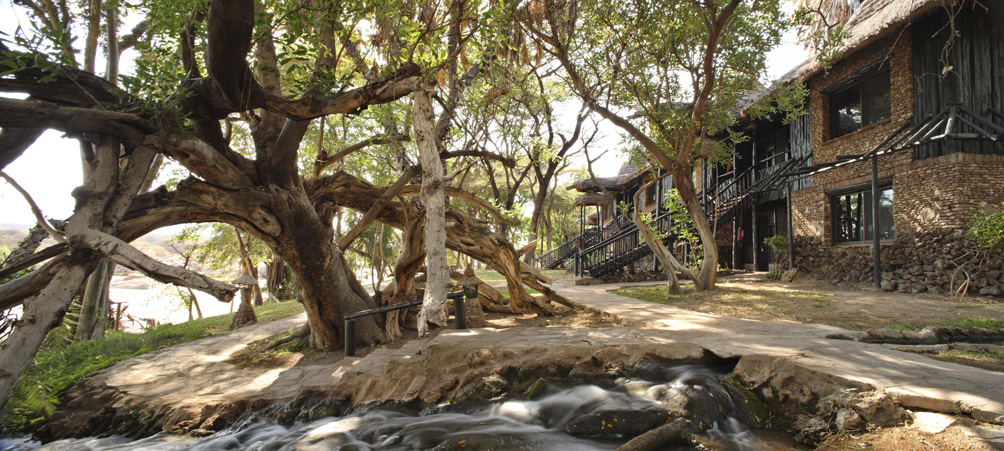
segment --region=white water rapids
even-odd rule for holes
[[[421,412],[405,407],[368,407],[340,417],[328,417],[311,422],[282,425],[270,420],[249,419],[207,437],[197,438],[163,433],[137,440],[119,436],[100,438],[65,439],[43,445],[32,441],[0,441],[0,449],[77,451],[92,450],[219,450],[234,449],[267,451],[290,450],[376,450],[394,451],[439,449],[444,450],[614,450],[631,437],[571,435],[562,430],[572,421],[607,410],[640,411],[663,408],[681,397],[706,405],[712,416],[694,416],[709,436],[730,448],[742,451],[758,449],[756,437],[733,416],[733,404],[717,381],[722,373],[721,369],[696,366],[649,365],[632,372],[631,376],[603,383],[562,388],[552,386],[536,399],[470,403],[432,407]]]

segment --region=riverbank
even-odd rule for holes
[[[625,326],[576,329],[545,327],[499,329],[491,328],[463,331],[446,330],[434,337],[413,340],[397,348],[378,347],[364,357],[342,358],[336,353],[286,359],[280,367],[237,368],[228,358],[250,343],[299,326],[302,318],[292,318],[242,329],[225,336],[212,337],[122,362],[84,379],[72,389],[45,431],[54,435],[81,435],[99,431],[141,435],[163,430],[180,431],[218,430],[248,411],[299,398],[333,398],[355,405],[386,401],[422,401],[431,403],[451,399],[511,368],[565,367],[582,372],[602,372],[609,367],[629,367],[651,357],[673,360],[699,359],[709,355],[738,360],[735,373],[746,384],[762,393],[785,394],[792,409],[804,408],[842,388],[890,392],[906,408],[961,414],[990,424],[1004,420],[1004,386],[999,373],[934,360],[872,344],[828,338],[848,331],[829,325],[756,321],[694,312],[667,305],[642,302],[608,292],[618,286],[602,285],[586,287],[557,286],[560,293],[578,303],[608,313]],[[973,426],[972,432],[990,426]]]

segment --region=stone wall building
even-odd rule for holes
[[[807,116],[787,126],[765,120],[746,124],[752,143],[751,161],[774,157],[772,164],[805,154],[805,168],[793,172],[783,183],[794,181],[790,198],[791,236],[795,244],[794,263],[805,273],[839,284],[873,284],[873,234],[878,229],[883,288],[902,291],[942,293],[962,287],[965,280],[970,294],[999,295],[1004,289],[1000,258],[973,264],[973,246],[963,234],[967,224],[980,213],[999,211],[1004,200],[1004,89],[1004,31],[992,25],[1000,22],[1002,5],[961,2],[948,11],[939,1],[864,1],[846,25],[850,35],[841,58],[824,71],[818,62],[810,61],[790,72],[785,81],[802,80],[809,90]],[[762,196],[737,219],[735,243],[749,242],[742,253],[733,254],[735,264],[762,270],[762,239],[783,232],[776,224],[788,220],[787,209],[777,210],[778,197]],[[877,222],[872,220],[872,166],[869,152],[878,152],[875,185],[880,193]],[[765,130],[788,134],[783,143],[778,139],[767,153],[758,137]],[[910,135],[932,117],[937,125]],[[959,32],[950,43],[947,37],[951,30]],[[738,147],[737,156],[742,160],[745,148]],[[776,227],[761,231],[769,223]]]
[[[781,258],[764,243],[774,235],[786,235],[792,244],[785,257],[804,274],[843,285],[876,284],[890,290],[940,293],[965,289],[968,294],[999,295],[1004,291],[1001,257],[980,259],[965,232],[968,222],[981,213],[999,211],[1004,203],[1004,32],[1004,4],[967,0],[863,0],[844,26],[849,35],[839,56],[826,69],[816,60],[807,61],[782,78],[781,83],[803,82],[807,88],[806,113],[787,124],[780,118],[752,120],[741,111],[738,128],[749,138],[735,145],[733,162],[716,166],[704,165],[695,176],[704,208],[714,225],[721,264],[733,268],[766,271]],[[583,234],[540,258],[546,267],[573,260],[577,274],[595,275],[615,271],[649,254],[629,224],[624,232],[606,227],[617,215],[599,189],[602,184],[615,203],[632,201],[633,195],[654,174],[631,165],[616,178],[578,181],[572,188],[585,192],[576,205],[597,209],[594,223],[582,213]],[[658,231],[669,230],[662,199],[673,183],[666,177],[652,187],[641,207],[653,213]],[[750,95],[749,104],[770,95],[769,89]],[[878,254],[880,275],[873,269]]]

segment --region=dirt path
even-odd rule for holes
[[[948,324],[970,318],[984,318],[1004,321],[1004,305],[989,298],[956,298],[926,294],[909,294],[861,289],[843,289],[812,281],[798,281],[786,284],[767,280],[761,274],[745,274],[721,279],[716,290],[704,293],[687,292],[671,298],[661,303],[695,311],[725,316],[776,322],[820,323],[856,330],[894,326],[908,326],[934,324]],[[644,287],[650,291],[663,283],[640,283],[623,285],[627,288]]]

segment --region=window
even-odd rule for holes
[[[831,125],[831,139],[857,131],[861,128],[891,118],[891,112],[890,74],[887,69],[861,80],[853,82],[830,95],[829,100],[830,105],[829,114]]]
[[[833,209],[834,242],[869,242],[873,239],[872,220],[872,196],[870,188],[861,191],[848,192],[834,195],[832,199]],[[887,182],[885,187],[880,189],[878,215],[878,233],[881,240],[894,239],[893,210],[893,189]]]

